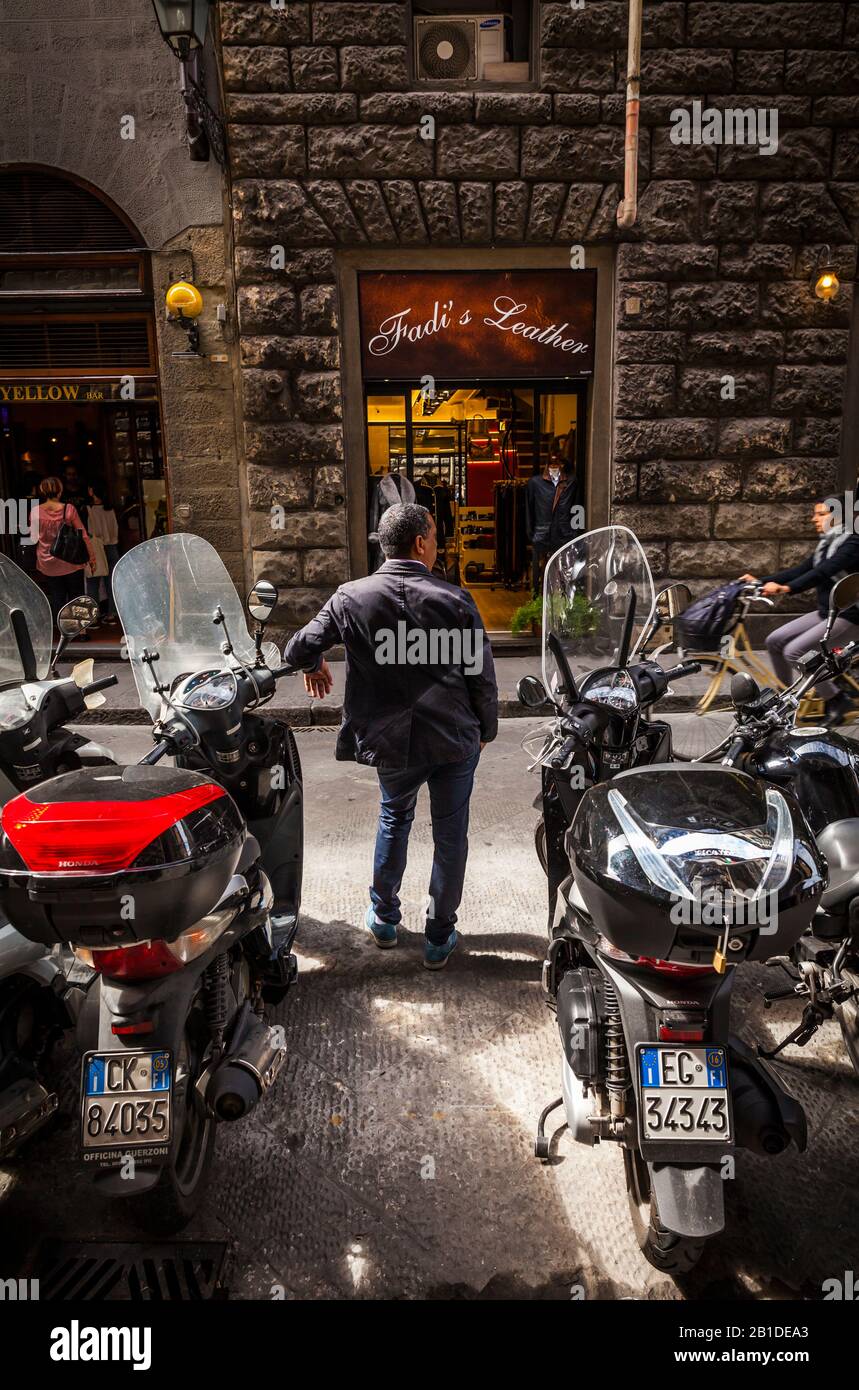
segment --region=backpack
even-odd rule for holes
[[[744,586],[743,581],[734,581],[704,595],[687,607],[677,620],[677,644],[685,650],[696,651],[713,651],[718,649],[721,638],[728,628],[733,617],[737,598]]]
[[[89,558],[89,554],[84,537],[83,532],[67,520],[68,505],[64,508],[62,521],[50,550],[50,555],[72,566],[81,566],[86,564]]]

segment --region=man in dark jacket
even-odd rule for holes
[[[828,619],[830,592],[838,577],[859,571],[859,537],[849,528],[836,524],[833,510],[824,502],[818,502],[814,508],[813,520],[820,539],[813,553],[798,564],[758,580],[750,574],[742,576],[746,581],[763,583],[763,594],[768,596],[816,590],[817,608],[789,621],[772,632],[767,639],[767,647],[774,673],[785,686],[795,679],[794,666],[801,656],[819,643]],[[824,721],[830,727],[840,723],[853,702],[831,682],[822,682],[816,688],[816,695],[826,701]],[[859,606],[853,606],[840,615],[833,626],[830,641],[839,646],[859,637]]]
[[[491,648],[474,603],[464,591],[431,573],[437,551],[435,524],[427,509],[416,504],[397,504],[383,513],[377,533],[386,561],[373,575],[342,585],[317,616],[287,643],[284,661],[305,671],[307,692],[321,698],[332,688],[332,675],[322,653],[340,642],[346,647],[346,677],[343,719],[338,735],[336,758],[369,764],[378,770],[381,803],[367,925],[379,947],[395,947],[401,917],[399,891],[406,865],[409,836],[419,790],[426,783],[429,791],[434,848],[426,927],[424,964],[431,969],[442,968],[457,943],[456,923],[466,867],[469,803],[480,750],[497,734],[497,691]]]
[[[535,594],[539,592],[543,567],[546,559],[583,529],[584,519],[581,508],[582,490],[573,464],[562,458],[561,441],[556,438],[551,448],[546,471],[528,478],[525,492],[527,537],[532,546],[532,589]]]

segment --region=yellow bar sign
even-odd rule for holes
[[[111,389],[108,383],[67,382],[44,382],[20,382],[0,384],[0,404],[75,402],[82,403],[110,399]]]

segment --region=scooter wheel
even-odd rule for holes
[[[651,1191],[647,1165],[638,1153],[624,1149],[624,1161],[630,1213],[637,1241],[643,1255],[654,1268],[673,1275],[680,1275],[690,1272],[698,1263],[706,1245],[706,1238],[692,1238],[678,1235],[662,1226],[655,1200]]]

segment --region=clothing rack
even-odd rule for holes
[[[525,499],[526,480],[505,480],[494,482],[493,492],[495,523],[495,567],[500,582],[509,587],[519,587],[524,581],[528,564],[528,548]]]

